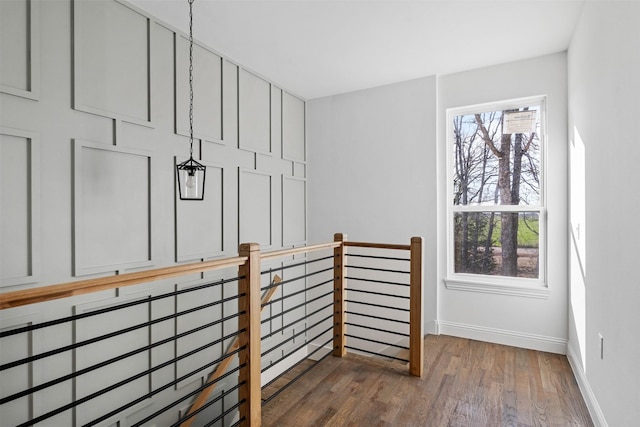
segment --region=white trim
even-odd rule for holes
[[[24,139],[28,148],[28,153],[25,159],[28,165],[29,181],[27,191],[28,206],[25,210],[28,216],[27,223],[27,227],[29,231],[27,239],[28,247],[27,261],[30,265],[29,270],[26,275],[14,277],[2,277],[0,274],[0,288],[33,283],[38,283],[41,279],[42,255],[41,218],[41,181],[40,174],[41,170],[40,139],[40,134],[36,132],[0,126],[0,135],[10,136]],[[2,183],[0,177],[0,188]]]
[[[73,242],[74,246],[73,255],[74,277],[104,273],[121,270],[149,267],[154,264],[154,250],[152,230],[153,223],[152,200],[154,182],[151,176],[154,167],[152,155],[149,151],[110,145],[104,143],[92,142],[80,139],[73,139],[73,192],[72,196],[73,206],[72,210],[73,216]],[[84,196],[84,191],[82,177],[83,149],[97,150],[146,158],[146,163],[148,167],[148,177],[146,185],[148,189],[147,202],[147,221],[148,235],[146,259],[134,260],[116,260],[110,264],[87,265],[86,256],[87,250],[82,234],[85,224],[85,215],[81,208],[81,202]]]
[[[505,212],[536,212],[543,216],[545,211],[544,207],[537,205],[503,205],[489,204],[485,205],[481,204],[473,205],[452,205],[450,207],[453,212],[494,212],[498,213]]]
[[[26,71],[27,77],[27,87],[23,89],[14,87],[0,83],[0,92],[15,96],[38,101],[40,100],[40,32],[41,25],[40,22],[40,0],[29,0],[27,8],[27,21],[26,25],[28,34],[27,39],[27,58],[28,66]]]
[[[434,319],[430,320],[428,320],[424,322],[423,338],[424,337],[428,335],[438,335],[440,334],[438,322]]]
[[[321,347],[318,344],[314,343],[309,343],[307,346],[307,350],[308,358],[311,360],[318,361],[323,357],[325,356],[325,353],[318,351],[317,353],[313,354],[312,353]],[[321,348],[323,348],[329,352],[333,352],[333,348],[330,346],[326,345]]]
[[[297,363],[306,358],[308,352],[307,347],[302,347],[302,348],[292,353],[284,359],[269,366],[269,368],[262,373],[261,378],[261,386],[263,387],[271,381],[272,381],[284,373],[288,369]]]
[[[438,325],[440,334],[448,335],[511,346],[560,354],[566,354],[567,348],[567,340],[563,338],[553,337],[494,328],[446,321],[438,321]]]
[[[606,420],[587,378],[585,373],[579,361],[580,359],[573,346],[569,343],[567,347],[567,358],[579,388],[595,426],[598,427],[608,427]]]
[[[501,109],[514,109],[529,106],[546,99],[546,95],[542,94],[541,95],[537,95],[525,97],[494,101],[469,105],[461,107],[455,107],[447,108],[447,113],[450,110],[454,111],[458,114],[471,114],[489,112]]]
[[[147,48],[146,57],[146,107],[145,118],[133,116],[119,111],[111,111],[108,106],[100,106],[90,105],[84,102],[82,82],[83,71],[82,67],[83,63],[82,50],[84,40],[81,35],[83,22],[83,8],[89,2],[72,1],[72,21],[71,25],[72,47],[72,92],[73,102],[72,109],[126,122],[149,128],[156,127],[152,119],[151,104],[151,76],[152,60],[151,55],[153,44],[153,25],[154,20],[143,11],[125,0],[115,0],[116,4],[126,8],[139,15],[146,20],[146,27],[145,31]]]
[[[456,290],[463,291],[514,296],[541,299],[548,299],[551,293],[550,289],[545,286],[539,286],[507,284],[503,284],[492,282],[469,281],[457,279],[444,279],[445,285],[448,290]]]
[[[307,178],[303,178],[281,174],[281,186],[280,190],[281,194],[280,218],[281,222],[281,239],[283,247],[292,247],[304,245],[306,244],[308,239],[307,230]],[[284,216],[285,208],[285,181],[290,181],[303,182],[304,200],[303,206],[304,210],[304,237],[300,240],[285,240],[285,214]]]
[[[547,247],[548,243],[546,205],[546,184],[547,142],[548,138],[546,122],[547,118],[547,95],[542,95],[535,96],[446,109],[445,153],[446,157],[446,235],[445,248],[447,268],[447,278],[445,282],[447,289],[453,289],[488,293],[531,297],[536,298],[548,298],[549,291],[546,287],[547,269]],[[534,205],[470,205],[464,206],[452,204],[453,190],[453,132],[450,125],[454,116],[483,112],[525,107],[532,105],[540,105],[540,133],[541,147],[540,170],[540,194],[538,204]],[[478,274],[460,274],[455,272],[453,252],[454,226],[453,215],[457,212],[539,212],[539,267],[538,278],[534,279],[514,278],[509,277],[509,283],[499,276],[494,276]],[[473,280],[465,280],[464,276],[470,276]],[[536,284],[541,290],[533,289]],[[511,286],[514,290],[508,291]]]

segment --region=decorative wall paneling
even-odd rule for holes
[[[153,23],[151,35],[153,40],[150,51],[151,55],[151,94],[152,116],[155,131],[155,135],[170,136],[176,132],[176,80],[175,76],[177,69],[175,60],[176,52],[176,32],[159,21]],[[154,145],[156,150],[168,142],[159,143],[157,139],[149,138]],[[188,108],[188,92],[185,98],[181,100],[182,108]],[[188,115],[182,119],[188,121]],[[184,138],[179,140],[184,143]],[[182,152],[183,157],[187,152]],[[184,65],[188,67],[188,63]]]
[[[185,79],[187,66],[181,67],[187,48],[183,35],[126,2],[115,0],[103,2],[69,2],[73,12],[70,17],[72,43],[67,45],[72,58],[71,80],[61,79],[61,84],[71,81],[70,91],[75,111],[93,113],[87,116],[63,112],[69,105],[49,103],[58,99],[46,99],[48,105],[36,112],[21,106],[20,113],[3,115],[3,125],[20,124],[30,132],[44,132],[48,138],[55,120],[56,142],[51,141],[43,155],[48,156],[53,147],[89,136],[94,140],[121,147],[120,154],[141,148],[149,151],[146,181],[155,183],[148,190],[149,212],[145,219],[146,253],[142,254],[142,242],[135,242],[132,253],[104,256],[106,252],[113,252],[110,232],[96,230],[105,219],[91,218],[85,225],[81,219],[88,216],[77,207],[82,203],[93,213],[92,202],[80,200],[84,179],[64,178],[64,171],[47,166],[43,179],[56,181],[58,192],[70,194],[74,211],[72,225],[74,244],[69,262],[75,275],[95,274],[145,266],[151,263],[153,250],[160,246],[160,263],[215,257],[237,246],[239,232],[227,232],[202,247],[187,249],[184,245],[198,228],[238,228],[241,217],[250,222],[249,216],[236,211],[239,206],[237,168],[258,169],[278,175],[304,177],[304,131],[304,123],[292,123],[295,118],[304,120],[304,102],[275,86],[263,78],[232,63],[208,48],[197,45],[194,54],[196,72],[207,77],[201,84],[196,78],[195,115],[196,136],[203,138],[204,142],[196,141],[195,150],[216,171],[207,183],[210,190],[218,187],[218,179],[221,174],[222,200],[214,194],[213,219],[202,213],[196,220],[184,212],[183,206],[167,209],[167,198],[161,189],[174,184],[173,169],[174,155],[185,156],[187,143],[182,137],[185,129],[187,96]],[[17,50],[31,53],[32,57],[22,70],[35,76],[40,62],[38,45],[42,26],[48,30],[43,36],[50,40],[49,31],[68,32],[63,22],[48,23],[52,9],[64,6],[64,2],[45,3],[45,13],[40,21],[41,2],[35,0],[3,2],[5,22],[15,9],[25,35],[30,28],[28,44],[17,41]],[[270,246],[293,243],[291,238],[285,237],[281,215],[288,210],[280,189],[274,188],[271,195],[271,237],[265,238],[267,226],[259,226],[257,239],[250,238],[250,233],[243,234],[247,239],[263,241]],[[127,194],[123,184],[118,196],[111,192],[108,204],[114,221],[126,217],[124,224],[108,225],[118,231],[129,229],[130,216],[139,217],[137,210],[126,212]],[[124,175],[125,166],[117,166],[118,159],[130,157],[105,152],[95,162],[110,158],[110,166]],[[94,114],[113,120],[111,126],[94,126],[93,122],[99,121]],[[2,49],[3,63],[10,63],[16,49]],[[63,206],[43,206],[46,211],[57,210],[56,218],[65,218]],[[77,156],[70,165],[74,174],[79,173],[83,156]],[[108,238],[106,247],[84,232],[103,235]],[[296,161],[286,160],[286,147],[294,147]],[[28,283],[25,279],[6,281],[3,273],[3,286]],[[3,109],[13,111],[11,99],[3,96]],[[83,243],[100,247],[98,252],[83,251]],[[37,203],[32,203],[31,222],[39,214]],[[295,135],[301,135],[296,146],[286,135]],[[167,234],[166,220],[174,222],[171,233]],[[151,234],[157,236],[158,245],[149,241]],[[57,79],[47,74],[45,81],[51,83]],[[3,25],[4,32],[19,31]],[[134,188],[143,188],[143,184],[133,182]],[[34,240],[31,250],[38,250],[38,244]],[[55,55],[46,55],[45,59],[50,62]],[[59,69],[47,63],[45,69]],[[32,239],[39,239],[39,233],[32,233]],[[32,187],[38,188],[38,180],[33,180]],[[165,256],[172,246],[171,259]],[[63,182],[73,183],[65,190]],[[4,42],[17,37],[2,37]],[[91,180],[88,185],[102,185]],[[274,212],[275,205],[284,207]],[[198,122],[206,128],[198,130]],[[228,147],[218,147],[227,141]],[[299,212],[301,206],[291,208]],[[172,159],[169,167],[166,158]]]
[[[40,4],[39,0],[6,0],[0,2],[0,50],[2,54],[2,61],[0,61],[0,92],[38,101],[40,94]]]
[[[296,97],[284,91],[282,99],[282,158],[298,162],[306,162],[305,129],[305,105],[303,101]]]
[[[282,104],[283,90],[271,84],[271,103],[270,107],[271,125],[271,150],[274,157],[279,159],[283,159],[282,154]]]
[[[257,241],[263,249],[306,244],[306,162],[304,142],[304,120],[304,101],[278,87],[264,77],[238,65],[208,47],[196,43],[194,53],[194,156],[208,167],[205,202],[186,202],[178,200],[174,164],[188,156],[188,43],[183,33],[122,0],[81,1],[0,0],[1,30],[0,125],[0,287],[14,289],[72,281],[75,277],[109,274],[235,254],[240,241]],[[237,275],[236,268],[193,276],[178,283],[169,281],[76,298],[72,306],[62,302],[38,306],[41,318],[24,320],[25,309],[2,311],[2,328],[98,309],[119,300],[142,298],[159,292]],[[39,400],[18,402],[15,410],[40,414],[60,406],[60,402],[75,392],[78,397],[94,390],[94,384],[78,384],[74,392],[71,382],[54,387]],[[129,425],[156,410],[173,395],[198,388],[207,372],[182,381],[179,389],[165,391],[150,403],[131,408],[122,418],[105,421],[104,425]],[[220,329],[196,338],[155,347],[134,363],[155,366],[213,336],[230,334],[234,328],[226,321]],[[117,347],[160,341],[199,320],[190,318],[154,325],[137,335],[124,336]],[[114,400],[153,389],[176,379],[188,369],[186,361],[153,373],[149,378],[134,382],[122,396],[106,395],[103,399]],[[43,351],[78,340],[91,329],[115,327],[119,319],[102,325],[59,326],[55,337],[43,337]],[[157,300],[143,309],[126,314],[133,319],[156,319],[194,303],[183,298]],[[39,352],[40,340],[35,332],[29,342],[0,349],[2,360],[24,351]],[[47,366],[49,377],[67,374],[73,363],[62,355]],[[41,382],[40,365],[34,362],[30,376],[22,372],[2,372],[2,384],[14,382],[6,374]],[[78,351],[74,368],[81,368],[106,356]],[[237,294],[237,283],[227,283],[212,299]],[[237,300],[230,300],[220,306],[224,316],[237,312]],[[52,420],[61,425],[74,425],[72,413],[63,413]],[[273,361],[282,356],[282,350],[301,343],[302,337],[273,352]],[[157,422],[164,425],[175,422],[177,410]],[[270,331],[282,327],[284,315],[271,322]],[[75,425],[80,425],[89,414],[80,414]],[[280,334],[289,337],[295,332],[291,327]],[[3,409],[1,425],[11,416]],[[230,339],[214,350],[221,351],[230,344]],[[225,382],[217,390],[229,389]]]
[[[223,120],[222,85],[223,62],[222,58],[211,50],[194,42],[193,55],[194,70],[193,77],[193,122],[194,138],[203,139],[208,141],[222,143],[223,141],[222,124]],[[176,133],[189,137],[189,77],[188,73],[189,55],[189,38],[176,33],[175,37],[176,109]]]
[[[280,309],[282,325],[288,328],[282,333],[283,338],[300,333],[306,326],[306,320],[298,320],[306,314],[304,306],[297,308],[292,311],[284,312],[289,309],[303,304],[306,299],[306,293],[303,292],[307,284],[305,278],[284,284],[282,291],[282,296],[287,297],[282,303]],[[300,265],[283,270],[282,275],[283,281],[298,277],[304,277],[306,270],[306,265]],[[306,338],[304,332],[282,347],[282,352],[281,357],[285,354],[290,352],[291,348],[299,346]],[[290,261],[286,261],[282,263],[284,267],[302,262],[302,258]]]
[[[104,144],[85,142],[76,140],[74,144],[74,234],[75,240],[74,263],[76,275],[100,273],[123,269],[150,266],[152,261],[151,214],[151,183],[150,178],[151,158],[150,154],[138,150],[118,148]]]
[[[176,363],[176,380],[185,376],[176,386],[176,390],[194,383],[194,388],[203,385],[212,369],[191,374],[194,367],[203,366],[223,356],[227,349],[223,343],[204,349],[182,359]],[[223,336],[224,325],[221,323],[191,334],[179,339],[175,343],[177,358],[204,346]],[[192,330],[213,320],[222,318],[223,305],[216,305],[205,310],[197,310],[179,317],[175,321],[176,335]],[[183,312],[200,306],[206,301],[216,302],[222,299],[223,286],[213,286],[213,287],[195,292],[181,294],[176,297],[176,312]],[[176,291],[184,290],[202,284],[201,279],[185,284],[177,284]],[[227,385],[225,380],[216,387]]]
[[[81,379],[74,379],[74,399],[77,400],[108,387],[115,382],[125,380],[139,373],[152,368],[151,363],[150,351],[144,351],[120,361],[112,363],[83,375]],[[150,327],[145,327],[87,346],[81,346],[74,350],[74,371],[81,370],[111,359],[125,352],[132,351],[151,344]],[[152,319],[152,304],[148,303],[74,321],[74,344],[91,338],[123,329],[132,325],[148,322]],[[128,383],[110,392],[102,394],[76,410],[76,425],[83,425],[104,414],[104,408],[116,408],[147,394],[152,391],[151,373]],[[135,296],[116,297],[88,303],[76,305],[74,310],[76,315],[107,308],[112,306],[145,298],[149,296],[139,294]],[[130,415],[152,405],[151,399],[137,404],[123,412],[104,421],[103,425],[119,425]]]
[[[305,275],[306,269],[304,265],[300,266],[288,267],[294,264],[298,264],[302,260],[296,260],[273,262],[263,262],[263,269],[270,268],[274,270],[269,277],[263,275],[263,286],[269,285],[264,278],[271,277],[270,284],[276,274],[282,278],[283,284],[279,286],[271,299],[273,303],[263,307],[261,319],[266,322],[261,324],[262,336],[267,338],[262,341],[262,353],[269,352],[262,357],[263,368],[278,362],[282,357],[291,352],[293,348],[300,346],[306,340],[306,334],[300,332],[307,326],[305,321],[296,322],[296,320],[306,315],[304,305],[292,311],[284,312],[294,307],[303,304],[306,298],[304,291],[306,282],[304,278],[287,283],[288,280]],[[284,340],[291,340],[279,346]],[[296,333],[301,333],[298,337],[293,337]],[[278,267],[286,267],[279,271]]]
[[[150,54],[151,42],[151,19],[125,3],[114,1],[89,2],[83,1],[73,1],[73,18],[74,108],[78,110],[129,121],[143,125],[151,125],[151,104],[150,100],[151,82]]]
[[[223,412],[223,403],[227,408],[232,405],[225,401],[225,397],[221,398],[223,399],[209,405],[198,415],[198,419],[203,420],[213,420]],[[219,385],[211,394],[205,405],[217,398],[224,393],[225,389]],[[179,416],[183,417],[187,415],[191,405],[185,405],[179,409]],[[227,423],[221,425],[232,425],[232,423],[228,421],[232,418],[229,414],[226,418]],[[193,425],[206,425],[204,424],[198,424],[196,420]],[[230,395],[231,396],[237,396],[237,392]],[[234,404],[237,400],[237,397],[234,397]],[[228,395],[226,399],[229,399]]]
[[[271,154],[271,85],[266,81],[243,69],[240,69],[238,78],[239,108],[239,148],[259,153],[267,154]]]
[[[223,58],[222,71],[223,69],[222,101],[222,105],[224,113],[222,117],[223,131],[223,138],[225,143],[232,147],[238,147],[238,134],[239,130],[238,91],[239,67],[235,64]]]
[[[295,162],[293,162],[293,176],[296,177],[301,178],[305,178],[306,176],[306,164]]]
[[[306,234],[306,179],[289,177],[282,175],[281,191],[282,197],[282,232],[283,246],[291,246],[302,245],[307,241]]]
[[[272,175],[268,173],[254,170],[239,169],[239,189],[238,193],[239,213],[239,225],[238,236],[240,242],[254,242],[260,244],[261,250],[265,248],[269,248],[273,246],[272,219],[273,218],[272,211],[273,204],[272,199],[273,190]]]
[[[1,287],[39,282],[41,265],[40,258],[41,242],[40,225],[40,152],[39,137],[36,133],[2,127],[0,131],[0,269]]]
[[[0,397],[5,397],[43,382],[42,371],[42,363],[35,362],[30,364],[17,367],[0,372],[0,382],[2,386],[0,390]],[[41,344],[41,331],[36,330],[28,334],[19,334],[4,340],[7,345],[0,346],[0,360],[17,360],[38,354],[42,351]],[[0,413],[0,425],[17,425],[20,421],[41,413],[42,409],[42,395],[36,395],[33,399],[27,396],[7,404]],[[39,313],[31,313],[11,317],[1,316],[1,332],[40,323],[41,317]]]
[[[176,357],[187,356],[176,362],[175,371],[176,390],[181,394],[194,392],[211,380],[210,376],[219,365],[214,365],[201,371],[193,372],[197,367],[209,364],[225,355],[234,341],[238,326],[237,320],[232,319],[189,334],[175,342]],[[175,330],[177,334],[193,330],[203,325],[238,312],[238,300],[235,299],[200,310],[196,310],[175,319]],[[185,312],[206,304],[237,296],[237,281],[188,293],[177,295],[176,312]],[[226,271],[217,269],[206,281],[196,279],[176,285],[176,291],[186,290],[207,283],[212,283],[237,275],[237,268]],[[237,402],[237,391],[210,405],[198,416],[199,420],[211,420],[222,413],[223,404],[228,408]],[[210,402],[237,384],[237,374],[217,381],[215,389],[206,399]],[[179,407],[179,416],[185,416],[189,411],[193,399],[189,399],[187,404]],[[237,355],[231,359],[227,372],[239,367]],[[227,335],[235,335],[214,345],[209,344]],[[196,392],[194,399],[199,396]],[[186,356],[189,352],[195,353]]]
[[[199,259],[207,259],[224,254],[224,217],[223,213],[224,209],[223,199],[224,191],[224,167],[207,161],[200,162],[207,167],[205,185],[205,189],[207,196],[203,201],[196,203],[192,201],[181,201],[176,191],[176,261],[191,261]],[[186,160],[186,158],[176,158],[176,164]]]

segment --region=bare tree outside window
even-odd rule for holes
[[[453,185],[452,204],[454,272],[528,278],[540,278],[540,216],[542,205],[541,182],[541,160],[542,154],[541,129],[542,105],[529,105],[522,107],[456,115],[452,115],[452,140],[451,161]]]

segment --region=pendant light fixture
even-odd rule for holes
[[[189,86],[190,102],[189,106],[190,154],[190,158],[176,166],[180,199],[183,200],[204,200],[204,190],[206,167],[200,163],[193,159],[193,4],[194,0],[188,0],[189,6]]]

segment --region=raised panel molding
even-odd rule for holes
[[[151,155],[146,152],[84,141],[74,140],[74,272],[76,276],[114,271],[127,268],[152,266],[151,217],[151,182],[150,178],[151,162]]]
[[[286,92],[283,92],[282,101],[282,158],[288,160],[300,162],[306,162],[305,127],[305,105],[304,101]]]
[[[151,23],[149,18],[129,5],[115,0],[107,1],[73,1],[73,27],[74,109],[151,127],[150,65]]]
[[[4,398],[32,387],[43,382],[42,373],[43,361],[37,361],[0,372],[0,397]],[[0,364],[11,362],[33,356],[42,352],[42,330],[35,330],[29,333],[21,333],[3,339],[3,344],[0,348]],[[0,416],[0,424],[5,425],[17,425],[42,413],[42,401],[43,393],[37,393],[32,396],[26,396],[8,403],[2,406],[3,410]],[[16,316],[7,316],[4,311],[0,315],[0,331],[4,332],[10,330],[30,326],[41,322],[41,316],[38,312]]]
[[[283,246],[293,246],[306,243],[306,179],[290,177],[282,175],[282,241]]]
[[[40,280],[41,261],[40,180],[40,150],[38,133],[2,127],[0,133],[0,287],[33,283]]]
[[[223,60],[223,112],[223,142],[234,148],[238,146],[238,79],[239,67],[227,60]]]
[[[210,258],[223,255],[224,251],[223,243],[224,221],[223,191],[224,187],[223,177],[225,169],[220,165],[205,161],[199,161],[206,166],[205,195],[204,200],[199,202],[179,200],[179,191],[176,184],[175,192],[176,208],[176,262]],[[187,159],[176,159],[176,164],[182,161]]]
[[[223,117],[222,108],[223,104],[222,97],[222,74],[223,64],[222,57],[205,47],[194,43],[193,56],[193,65],[194,69],[193,78],[193,123],[194,137],[212,142],[223,143],[222,128]],[[189,43],[186,37],[177,33],[175,37],[176,101],[176,133],[185,136],[189,136]]]
[[[110,363],[101,368],[86,373],[79,377],[74,378],[74,401],[104,389],[115,383],[126,380],[142,372],[152,370],[150,350],[144,350],[124,359]],[[87,345],[73,349],[74,371],[76,372],[110,360],[126,353],[151,345],[150,326],[146,326]],[[126,307],[74,321],[74,344],[97,337],[119,331],[132,326],[144,324],[152,320],[152,306],[150,302]],[[151,372],[111,391],[103,393],[82,406],[82,411],[76,411],[77,425],[84,425],[116,408],[151,393]],[[78,315],[98,311],[149,297],[140,293],[136,296],[116,297],[75,305],[73,314]],[[103,421],[100,425],[118,425],[130,415],[152,404],[151,399],[147,399]]]
[[[221,398],[220,396],[233,386],[228,380],[221,380],[216,383],[216,387],[211,393],[205,403],[202,405],[201,412],[198,412],[197,419],[209,421],[214,419],[221,415],[225,410],[226,408],[230,408],[236,401],[233,394],[225,396]],[[220,425],[239,425],[239,412],[236,410],[234,419],[232,413],[222,419],[228,422]],[[178,418],[181,419],[187,415],[191,405],[190,404],[179,407]],[[193,425],[208,425],[196,422]],[[228,401],[232,399],[230,404]],[[213,425],[218,425],[217,423]]]
[[[306,178],[306,164],[302,163],[292,162],[292,168],[293,172],[292,173],[294,177]]]
[[[267,248],[273,246],[272,219],[272,176],[268,173],[251,170],[246,170],[240,169],[239,174],[238,203],[239,201],[239,225],[238,229],[239,237],[239,242],[254,242],[260,244],[261,249]]]
[[[283,90],[273,85],[271,87],[271,137],[272,145],[271,147],[274,157],[282,159],[282,100]]]
[[[40,27],[39,0],[16,0],[12,1],[0,1],[0,92],[38,101],[40,93]]]
[[[239,101],[239,148],[264,154],[271,153],[271,85],[266,81],[243,69],[240,69],[238,85]]]
[[[223,317],[222,303],[202,309],[196,309],[205,304],[222,300],[222,285],[215,285],[210,287],[191,292],[184,292],[176,296],[176,313],[188,313],[175,318],[175,327],[176,335],[187,334],[175,341],[175,353],[177,359],[175,363],[175,388],[179,389],[193,385],[195,380],[197,386],[202,385],[210,372],[214,370],[216,366],[214,365],[202,370],[195,369],[210,364],[224,355],[226,350],[225,343],[209,344],[223,336],[224,322],[219,323],[195,332],[194,329],[213,322]],[[206,283],[200,280],[176,284],[176,291],[184,291],[194,287],[198,287]],[[220,389],[226,381],[215,386]],[[216,282],[209,279],[209,283]]]

